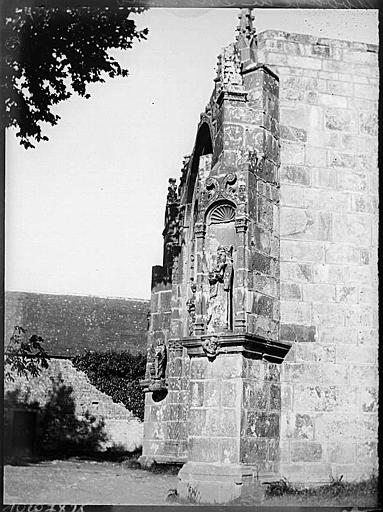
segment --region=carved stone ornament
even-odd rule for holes
[[[260,153],[256,150],[251,150],[253,151],[249,151],[248,156],[249,166],[249,170],[250,172],[254,172],[259,169],[261,168],[264,159],[264,155]]]
[[[178,188],[176,184],[176,179],[172,178],[169,178],[169,182],[167,198],[167,205],[177,203],[178,199]]]
[[[202,192],[202,201],[205,208],[210,204],[220,198],[225,199],[229,199],[234,202],[238,202],[238,188],[237,177],[236,173],[232,172],[227,174],[220,180],[210,177],[206,180],[205,185]]]
[[[221,192],[222,196],[227,197],[225,198],[235,199],[237,195],[237,187],[236,185],[237,181],[237,177],[235,173],[228,173],[223,179],[221,188]]]
[[[212,337],[206,339],[201,342],[201,345],[204,351],[209,359],[214,359],[217,355],[219,352],[220,344],[218,338],[214,336],[210,336]]]
[[[227,247],[219,246],[217,250],[217,255],[209,272],[208,278],[210,287],[208,307],[207,310],[207,333],[212,333],[225,331],[232,328],[232,294],[233,272],[232,247]]]
[[[222,87],[227,90],[243,90],[243,83],[241,73],[241,64],[237,46],[233,43],[223,49],[222,55],[218,62],[217,71],[217,77],[216,81],[221,84]]]
[[[195,323],[196,317],[196,301],[195,297],[196,287],[196,282],[195,284],[193,279],[190,283],[190,288],[192,292],[192,297],[187,300],[186,304],[186,308],[189,315],[189,324],[188,331],[190,337],[194,334]]]
[[[209,218],[209,224],[219,224],[233,221],[235,218],[235,208],[228,204],[220,204],[213,208],[210,213]]]
[[[151,360],[149,368],[150,373],[150,377],[152,381],[162,380],[165,378],[167,357],[166,346],[164,341],[159,341],[154,349],[154,353]]]
[[[218,180],[215,178],[210,177],[206,180],[205,185],[204,196],[204,200],[207,204],[215,200],[218,196],[220,192],[220,186]]]

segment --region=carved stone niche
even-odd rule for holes
[[[161,340],[153,347],[149,354],[148,371],[148,378],[140,381],[140,385],[144,388],[144,392],[162,392],[167,390],[166,374],[167,354],[167,348],[164,341]]]

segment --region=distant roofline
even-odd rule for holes
[[[347,45],[351,47],[354,45],[359,48],[356,49],[361,50],[360,46],[364,45],[369,47],[374,47],[377,52],[379,48],[379,44],[357,41],[350,39],[338,39],[313,35],[305,33],[291,32],[284,31],[276,29],[266,29],[261,32],[257,33],[258,38],[263,35],[267,35],[269,33],[276,33],[280,34],[281,40],[287,36],[297,36],[298,39],[304,36],[307,40],[308,43],[314,43],[325,44],[325,42],[332,42],[347,43]],[[304,44],[301,40],[300,42]]]
[[[66,297],[80,297],[97,298],[110,299],[141,302],[149,302],[150,298],[145,299],[141,298],[126,297],[116,296],[110,296],[89,294],[75,293],[70,293],[48,292],[35,291],[15,290],[5,290],[5,294],[8,293],[19,293],[41,295],[50,295]]]

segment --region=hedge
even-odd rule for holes
[[[108,395],[117,403],[123,403],[134,415],[143,420],[144,416],[144,393],[139,384],[139,380],[144,378],[146,365],[146,355],[142,354],[134,355],[127,351],[110,351],[106,352],[86,352],[82,355],[75,357],[72,361],[75,368],[84,371],[92,384],[100,391]]]

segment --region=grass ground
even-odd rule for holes
[[[149,505],[181,504],[176,492],[179,466],[153,466],[150,471],[141,469],[134,454],[126,458],[115,455],[115,460],[103,460],[101,455],[97,461],[84,457],[76,457],[65,460],[10,460],[4,469],[4,503],[37,504],[64,503],[68,504]],[[284,479],[264,486],[264,492],[259,494],[259,488],[232,502],[227,505],[252,506],[256,505],[269,506],[286,506],[377,507],[378,483],[377,477],[373,477],[366,481],[357,483],[343,483],[342,479],[334,480],[331,484],[309,489],[299,489]]]
[[[376,476],[372,476],[370,479],[360,482],[343,482],[342,477],[334,480],[329,484],[316,487],[306,488],[299,488],[293,485],[286,480],[281,480],[267,485],[265,491],[265,498],[264,505],[305,506],[347,506],[376,507],[378,504],[378,480]]]
[[[173,474],[151,472],[133,468],[130,463],[88,460],[83,460],[74,458],[67,460],[51,460],[25,463],[21,466],[21,461],[16,465],[4,465],[4,504],[58,504],[133,505],[165,505],[169,489],[177,487],[177,476]]]

